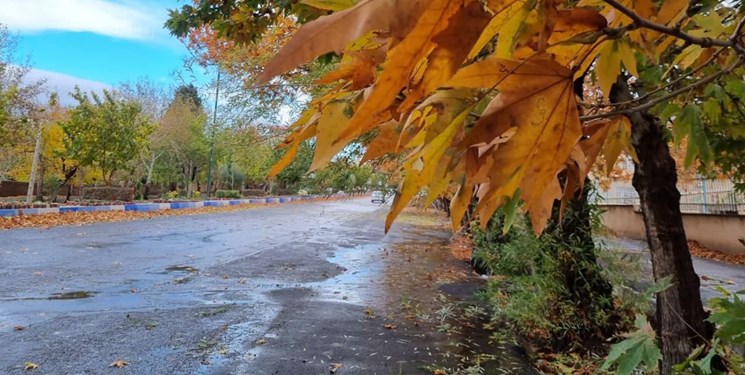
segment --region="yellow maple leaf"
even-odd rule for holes
[[[606,163],[605,168],[606,174],[610,175],[617,160],[623,150],[632,153],[633,148],[631,145],[631,124],[629,119],[625,116],[616,116],[610,120],[606,126],[607,128],[607,134],[602,151]]]
[[[557,174],[562,169],[582,134],[573,91],[572,71],[561,66],[546,56],[540,56],[528,61],[518,62],[501,61],[500,63],[512,73],[505,77],[499,71],[495,71],[499,93],[465,139],[470,144],[489,143],[512,128],[517,128],[508,141],[475,158],[477,164],[491,158],[491,168],[487,175],[490,189],[478,192],[481,197],[477,209],[484,224],[506,197],[513,197],[518,189],[527,211],[531,214],[535,231],[540,233],[550,213],[553,200],[561,197],[561,190],[557,180]]]
[[[614,40],[605,42],[598,51],[598,57],[595,72],[597,76],[599,86],[606,98],[610,97],[610,91],[612,86],[616,81],[621,71],[622,63],[628,72],[637,77],[638,73],[634,53],[627,40],[623,39],[616,39]]]
[[[493,12],[493,16],[472,47],[468,55],[469,60],[475,58],[493,38],[502,30],[503,26],[519,12],[525,5],[526,0],[491,0],[487,2],[487,7]]]
[[[405,100],[398,108],[398,112],[406,112],[414,106],[416,102],[439,87],[454,75],[458,68],[460,68],[467,56],[473,44],[490,19],[480,2],[474,1],[460,9],[449,21],[445,29],[433,37],[432,42],[437,46],[425,58],[421,77],[418,77],[417,82],[410,86]]]
[[[287,44],[283,46],[266,66],[264,72],[258,77],[256,84],[264,84],[273,77],[284,73],[316,57],[329,52],[341,52],[352,42],[372,31],[378,31],[390,33],[396,35],[406,35],[414,24],[421,9],[428,1],[422,0],[399,0],[387,1],[363,0],[354,6],[319,18],[302,26],[294,35]]]
[[[455,15],[466,4],[474,0],[451,1],[447,0],[431,0],[427,4],[415,26],[405,38],[389,51],[381,73],[368,95],[355,112],[346,132],[341,135],[347,137],[350,133],[357,135],[365,132],[375,125],[370,119],[390,106],[404,87],[408,85],[413,74],[422,61],[436,46],[432,39],[447,27],[449,19]]]
[[[375,159],[386,154],[397,152],[399,141],[401,134],[397,129],[401,126],[396,120],[392,120],[378,126],[379,132],[369,143],[365,145],[366,151],[360,163]]]
[[[457,133],[462,127],[476,101],[472,90],[463,89],[459,90],[444,90],[436,93],[418,107],[421,111],[427,107],[432,109],[426,116],[415,120],[421,123],[421,129],[407,145],[414,149],[407,158],[404,164],[406,175],[394,199],[389,213],[386,220],[386,232],[390,227],[393,221],[400,212],[423,187],[433,182],[439,165],[443,162],[443,157],[454,140]],[[408,123],[405,127],[413,126]]]

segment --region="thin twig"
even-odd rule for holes
[[[692,84],[674,91],[638,106],[628,108],[595,115],[584,116],[580,117],[580,121],[587,121],[597,119],[610,117],[618,115],[622,115],[645,110],[681,94],[714,81],[724,75],[728,74],[738,66],[742,64],[742,58],[738,58],[737,61],[727,68],[704,78]]]
[[[725,40],[714,39],[705,37],[698,37],[685,33],[680,30],[650,21],[640,16],[632,10],[624,6],[615,0],[603,0],[603,1],[627,16],[632,19],[634,23],[637,27],[641,27],[649,29],[681,39],[689,43],[706,47],[718,46],[723,47],[732,47],[736,44],[731,39]]]
[[[661,86],[638,98],[623,102],[616,103],[612,104],[616,107],[622,107],[630,104],[642,102],[649,98],[653,95],[670,87],[684,80],[690,76],[700,71],[716,59],[725,49],[723,48],[718,50],[706,61],[691,71],[684,74],[680,77],[670,82],[663,86]]]

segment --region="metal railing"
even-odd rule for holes
[[[735,190],[734,185],[731,180],[719,180],[693,179],[679,182],[678,187],[681,194],[680,204],[682,212],[687,213],[729,215],[745,215],[745,193]],[[630,205],[639,206],[639,197],[634,188],[628,183],[614,183],[608,191],[598,190],[597,194],[591,198],[598,204],[611,205]]]

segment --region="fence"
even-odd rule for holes
[[[695,179],[679,182],[678,189],[681,194],[680,205],[682,213],[732,215],[745,215],[745,193],[735,190],[732,180],[717,180]],[[635,189],[629,183],[614,183],[608,191],[599,191],[593,198],[596,203],[611,205],[628,205],[639,206],[639,197]]]

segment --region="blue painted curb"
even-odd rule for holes
[[[19,212],[19,210],[15,209],[0,209],[0,216],[17,216]]]
[[[311,196],[291,196],[259,198],[224,200],[196,201],[161,203],[130,203],[122,205],[88,206],[67,206],[44,208],[8,209],[0,209],[0,217],[18,216],[19,214],[28,215],[55,213],[91,212],[108,211],[127,211],[146,212],[170,209],[178,209],[242,205],[247,204],[276,203],[286,203],[296,201],[310,201],[322,198],[322,196],[315,195]]]

